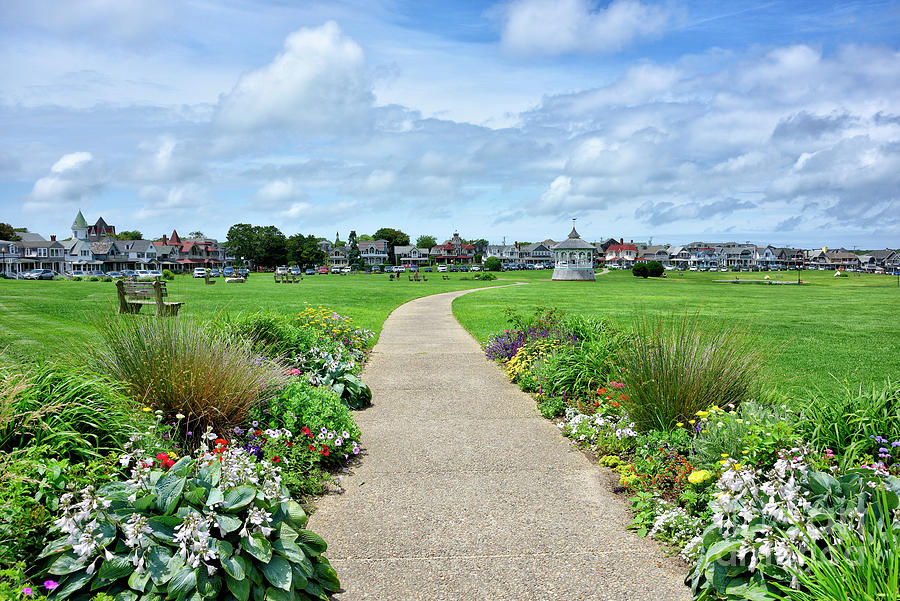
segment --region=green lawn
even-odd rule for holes
[[[353,317],[356,325],[379,332],[384,321],[393,309],[411,299],[434,293],[489,286],[497,283],[460,279],[465,274],[449,274],[450,280],[444,280],[436,273],[425,282],[409,282],[405,276],[398,281],[390,281],[387,275],[319,275],[307,277],[299,284],[275,284],[272,275],[254,275],[244,284],[225,284],[221,278],[213,285],[206,286],[203,280],[181,275],[168,284],[169,300],[186,302],[179,315],[214,319],[225,314],[263,310],[274,310],[288,314],[299,312],[306,304],[324,306]],[[0,352],[12,360],[29,361],[44,358],[78,357],[95,336],[95,323],[99,320],[116,317],[116,292],[114,283],[58,280],[48,281],[0,280]],[[152,307],[144,307],[143,311],[152,316]]]
[[[504,273],[503,279],[528,282],[523,286],[486,291],[456,299],[453,305],[454,314],[464,327],[480,341],[505,328],[504,308],[511,307],[530,312],[538,305],[554,306],[573,312],[603,315],[622,325],[629,325],[635,317],[642,314],[683,315],[685,311],[698,312],[704,318],[746,323],[770,350],[771,366],[768,372],[775,387],[786,395],[802,396],[814,387],[832,391],[840,388],[840,382],[872,382],[890,378],[900,382],[900,292],[896,277],[869,275],[834,278],[832,272],[803,272],[803,279],[810,284],[778,286],[716,283],[712,281],[735,275],[720,273],[676,273],[665,279],[642,279],[633,277],[630,272],[615,271],[598,277],[596,282],[550,282],[548,271]],[[796,280],[795,272],[771,274],[775,279]],[[740,279],[763,279],[763,273],[740,273]]]

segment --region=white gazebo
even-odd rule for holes
[[[573,228],[567,239],[551,247],[555,260],[555,268],[551,279],[555,281],[595,281],[595,275],[593,266],[595,247],[582,239],[577,232],[573,223]]]

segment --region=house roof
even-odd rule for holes
[[[109,239],[105,239],[100,241],[90,243],[91,251],[95,254],[108,254],[111,247],[115,246],[115,242]]]
[[[72,226],[72,229],[87,229],[87,225],[84,217],[81,211],[79,210],[75,219]]]
[[[607,248],[607,252],[617,252],[632,251],[636,252],[638,251],[637,247],[633,244],[613,244]]]
[[[39,234],[30,232],[18,232],[19,237],[21,238],[21,242],[45,242],[47,241],[44,237]]]
[[[888,249],[880,250],[873,251],[869,254],[877,260],[881,260],[886,259],[895,254],[895,251]]]
[[[154,246],[153,242],[148,240],[134,240],[126,242],[126,249],[130,251],[141,252],[146,252]]]
[[[550,250],[596,250],[594,246],[581,239],[581,238],[573,225],[572,230],[566,240],[554,245]]]

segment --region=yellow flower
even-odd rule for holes
[[[149,407],[145,407],[141,409],[143,410],[141,411],[148,412],[152,411],[153,410]]]
[[[695,424],[696,422],[696,420],[689,420],[690,425],[691,424]]]
[[[683,427],[683,422],[679,422],[675,425],[678,427]]]
[[[705,470],[698,470],[691,473],[688,477],[688,481],[692,484],[697,485],[707,481],[713,476],[709,471]]]
[[[178,456],[177,454],[173,452],[169,452],[168,455],[173,460],[178,458]]]
[[[706,417],[710,415],[711,414],[707,411],[698,411],[696,414],[697,416],[702,417]]]
[[[735,420],[737,423],[743,423],[743,420],[739,418]]]
[[[727,463],[727,460],[724,459],[719,461],[719,464],[724,465]]]
[[[735,471],[742,469],[742,464],[738,463],[735,463],[733,467]]]
[[[747,450],[743,450],[742,453],[744,455],[748,455],[749,453],[749,451]]]
[[[704,433],[709,433],[709,430],[701,430],[701,433],[706,434]]]
[[[723,454],[722,452],[721,457],[726,458],[730,457],[729,456],[728,454],[724,453]]]

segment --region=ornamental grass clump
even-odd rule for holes
[[[100,327],[103,342],[93,354],[97,368],[124,382],[132,397],[170,416],[180,414],[187,416],[178,423],[185,430],[201,431],[209,426],[221,429],[245,423],[250,407],[275,395],[288,379],[279,363],[256,356],[251,340],[225,333],[211,324],[183,319],[156,319],[126,318],[104,323]]]
[[[680,422],[692,420],[697,412],[713,406],[739,406],[742,401],[755,397],[765,361],[765,349],[749,336],[746,328],[734,328],[701,322],[697,317],[685,316],[680,319],[668,321],[643,319],[635,323],[632,341],[623,347],[619,357],[620,368],[630,391],[624,405],[639,431],[661,430],[670,431]]]

